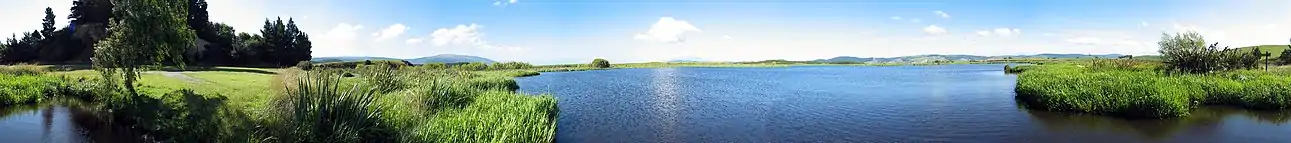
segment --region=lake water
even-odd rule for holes
[[[517,79],[522,92],[530,94],[553,94],[559,101],[556,142],[985,142],[1169,142],[1291,142],[1291,114],[1283,112],[1261,112],[1215,107],[1200,108],[1187,118],[1155,120],[1128,120],[1098,116],[1065,114],[1021,109],[1014,99],[1015,76],[1002,73],[1002,65],[947,65],[935,66],[854,67],[850,66],[812,66],[781,68],[654,68],[542,73],[538,76]]]
[[[71,106],[65,106],[61,104],[42,104],[40,105],[17,105],[0,108],[0,142],[11,143],[79,143],[83,142],[130,143],[143,142],[138,139],[139,137],[122,127],[118,126],[113,126],[94,116],[91,111]]]

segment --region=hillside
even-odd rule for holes
[[[1279,57],[1281,53],[1289,49],[1288,45],[1262,45],[1260,46],[1252,46],[1239,48],[1237,49],[1241,52],[1247,52],[1247,53],[1256,48],[1259,48],[1261,51],[1266,52],[1271,54],[1270,59],[1274,59]]]
[[[814,62],[849,62],[872,63],[901,63],[905,62],[920,63],[936,61],[972,61],[993,59],[1018,58],[1046,58],[1060,59],[1083,58],[1095,57],[1102,58],[1116,58],[1124,55],[1118,54],[1092,55],[1084,54],[1047,54],[1025,55],[995,56],[958,55],[934,55],[927,55],[905,56],[897,57],[879,58],[875,57],[865,58],[847,56],[843,56],[826,59],[822,59],[814,60]]]
[[[404,60],[414,64],[437,63],[465,63],[470,62],[495,63],[495,61],[486,58],[475,56],[464,55],[446,54],[442,54],[433,56],[409,59],[404,59],[381,57],[320,57],[314,58],[310,61],[322,63],[331,62],[347,62],[352,61],[375,60]]]

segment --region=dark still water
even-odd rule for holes
[[[1015,76],[1003,74],[1001,65],[947,65],[943,66],[741,68],[656,68],[544,73],[538,76],[517,79],[523,92],[533,94],[554,94],[559,101],[557,142],[989,142],[1291,142],[1291,127],[1286,124],[1291,114],[1259,112],[1225,108],[1200,108],[1190,118],[1161,120],[1127,120],[1105,117],[1034,111],[1020,109],[1014,99]]]
[[[144,142],[139,140],[139,136],[131,134],[125,128],[108,124],[95,116],[88,110],[60,104],[43,104],[41,105],[17,105],[0,107],[0,142],[9,143],[75,143],[90,142],[127,143]]]

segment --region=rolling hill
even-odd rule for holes
[[[441,54],[428,57],[415,58],[411,59],[404,59],[381,57],[319,57],[311,59],[312,62],[322,63],[331,62],[347,62],[352,61],[375,60],[404,60],[414,64],[439,63],[465,63],[470,62],[495,63],[495,61],[486,58],[475,56],[464,55],[446,54]]]
[[[876,58],[878,57],[865,58],[846,56],[835,57],[828,59],[822,59],[814,60],[814,62],[849,62],[872,63],[879,63],[908,62],[917,63],[937,61],[969,61],[993,59],[1016,58],[1050,58],[1059,59],[1082,58],[1098,57],[1099,58],[1116,58],[1124,55],[1118,54],[1090,55],[1086,54],[1047,54],[1025,55],[995,56],[958,55],[934,55],[927,55],[905,56],[898,57]]]
[[[1275,59],[1279,57],[1281,53],[1289,49],[1288,45],[1262,45],[1258,46],[1253,46],[1238,48],[1239,51],[1248,53],[1252,50],[1259,48],[1261,51],[1266,52],[1271,54],[1270,59]]]

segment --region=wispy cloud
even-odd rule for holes
[[[951,18],[951,16],[943,11],[937,10],[938,11],[933,11],[933,13],[943,18]]]

